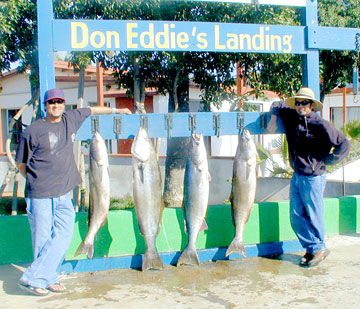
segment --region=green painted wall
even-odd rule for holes
[[[130,255],[145,253],[145,242],[139,231],[136,216],[133,210],[110,211],[105,227],[101,228],[96,237],[94,257]],[[296,239],[289,220],[289,201],[281,201],[255,204],[252,211],[244,233],[245,244],[254,244],[268,242],[276,242]],[[26,214],[21,216],[0,216],[0,264],[32,262],[31,234]],[[347,234],[360,232],[360,196],[347,196],[336,198],[325,198],[325,218],[327,235]],[[209,229],[200,233],[197,240],[197,249],[220,247],[225,247],[229,245],[234,235],[234,227],[232,222],[230,205],[215,205],[209,207],[206,219]],[[165,208],[163,215],[161,229],[157,239],[157,247],[160,252],[173,252],[182,250],[187,242],[187,236],[184,232],[183,214],[181,209]],[[74,254],[87,232],[87,213],[77,213],[72,244],[66,254],[66,259],[81,259],[86,258],[83,254],[75,258]]]

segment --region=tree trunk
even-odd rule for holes
[[[167,155],[165,165],[165,173],[164,196],[164,201],[166,206],[175,208],[182,206],[183,196],[184,175],[185,171],[187,153],[189,138],[185,137],[177,137],[175,138],[171,138],[167,140]]]
[[[181,207],[183,199],[183,191],[184,177],[187,155],[189,139],[188,137],[179,137],[175,138],[171,138],[167,140],[167,155],[165,165],[164,201],[167,207]],[[189,111],[188,94],[189,96],[189,84],[178,87],[178,83],[180,75],[180,71],[177,71],[174,80],[172,91],[169,91],[169,112],[185,112]]]
[[[134,60],[134,107],[135,113],[143,114],[146,113],[145,106],[145,87],[144,83],[141,79],[140,72],[139,57],[138,59],[135,55]]]

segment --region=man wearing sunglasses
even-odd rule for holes
[[[325,244],[325,234],[324,213],[323,194],[326,183],[326,165],[336,164],[342,160],[350,153],[350,143],[342,133],[329,122],[323,119],[316,113],[322,110],[322,103],[316,99],[312,89],[303,87],[293,96],[282,102],[274,102],[271,108],[271,118],[267,128],[270,133],[276,133],[278,116],[283,123],[288,144],[290,164],[294,170],[290,186],[290,218],[293,229],[306,252],[299,262],[300,267],[312,267],[317,265],[330,254]]]
[[[25,197],[29,222],[31,229],[34,260],[21,277],[19,283],[19,287],[33,294],[40,296],[48,295],[49,291],[57,293],[66,291],[65,286],[59,282],[57,268],[64,258],[65,253],[71,242],[73,233],[75,213],[70,193],[75,186],[80,183],[80,176],[75,163],[73,151],[73,145],[76,133],[86,118],[92,114],[110,114],[114,113],[131,114],[129,109],[118,109],[98,106],[65,111],[65,98],[62,89],[51,89],[45,92],[44,99],[46,117],[35,121],[24,131],[21,137],[16,157],[17,166],[21,174],[26,178]]]

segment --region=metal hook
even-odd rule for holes
[[[116,139],[119,139],[120,134],[121,136],[122,130],[122,120],[121,116],[115,116],[114,119],[114,125],[113,123],[114,132],[116,135]]]
[[[243,131],[244,127],[244,114],[242,111],[241,113],[237,113],[237,128],[239,131],[240,134]]]
[[[215,130],[215,134],[218,138],[220,136],[221,124],[221,114],[217,113],[214,113],[213,116],[213,129]]]
[[[190,113],[189,115],[188,122],[189,120],[188,126],[189,124],[189,129],[191,132],[191,134],[196,134],[196,114],[194,114]]]
[[[148,130],[148,116],[146,115],[141,115],[140,118],[140,127],[144,128],[144,129]]]
[[[99,116],[92,116],[91,119],[91,130],[94,135],[95,132],[99,132]]]
[[[165,114],[165,130],[167,130],[167,137],[170,138],[172,137],[172,114]]]

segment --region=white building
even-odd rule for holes
[[[29,74],[20,74],[15,70],[3,74],[0,78],[1,94],[0,99],[1,117],[2,139],[0,142],[0,152],[5,152],[5,142],[9,133],[9,125],[12,118],[20,108],[24,106],[31,98],[30,89]],[[69,67],[68,62],[62,61],[55,61],[55,73],[56,87],[63,89],[67,102],[66,109],[76,108],[78,102],[77,96],[78,92],[78,73],[74,73],[73,67]],[[125,90],[117,89],[110,71],[105,71],[103,77],[103,83],[104,105],[112,107],[127,107],[133,110],[133,100],[126,96]],[[235,154],[237,145],[237,136],[222,136],[218,137],[211,137],[211,151],[210,156],[232,156]],[[89,106],[96,105],[98,100],[98,93],[97,72],[95,66],[89,66],[86,70],[85,74],[84,97],[84,106]],[[145,102],[145,107],[148,112],[159,113],[168,113],[168,95],[165,96],[156,94],[153,90],[147,88],[147,94]],[[276,95],[269,91],[267,94],[267,100],[257,100],[254,98],[249,98],[251,104],[255,105],[257,111],[268,111],[273,101],[279,99]],[[201,110],[200,99],[200,92],[199,88],[195,86],[190,86],[189,98],[190,112],[196,112]],[[117,142],[113,141],[109,141],[110,151],[114,154],[121,153],[130,154],[131,141],[127,140],[118,140]],[[26,125],[30,124],[32,118],[33,112],[32,108],[28,108],[23,114],[20,121]],[[271,136],[258,136],[257,139],[268,149],[271,145]],[[221,109],[211,108],[215,111],[225,112],[230,111],[230,104],[224,102]],[[161,156],[166,154],[166,140],[163,139],[160,152]],[[243,92],[248,90],[243,88]]]

